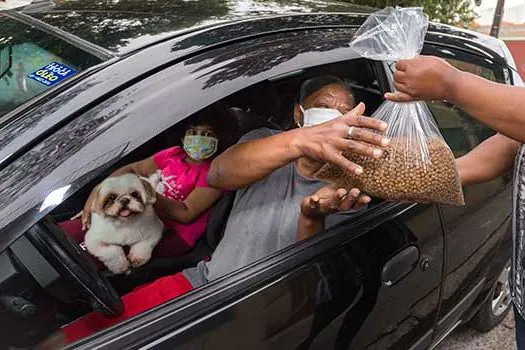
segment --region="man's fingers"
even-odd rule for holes
[[[356,201],[360,194],[360,193],[359,189],[355,188],[353,188],[345,199],[339,203],[338,210],[343,211],[351,209],[354,205]]]
[[[391,142],[388,138],[380,134],[378,134],[369,130],[361,128],[354,128],[352,132],[352,140],[358,140],[363,141],[369,144],[380,146],[386,146]]]
[[[351,110],[344,114],[344,116],[356,118],[356,117],[361,116],[364,114],[366,107],[364,103],[362,102],[361,102]]]
[[[384,97],[385,97],[385,99],[395,102],[408,102],[415,101],[416,99],[409,95],[405,93],[401,92],[397,91],[399,92],[390,93],[386,93]]]
[[[361,195],[358,199],[356,204],[355,207],[357,209],[361,208],[361,207],[370,203],[372,198],[367,195]]]
[[[395,82],[403,84],[406,84],[406,72],[402,71],[396,71],[394,74],[394,78]]]
[[[349,112],[350,113],[354,113],[356,116],[363,115],[365,111],[366,107],[364,103],[362,102],[360,102],[354,109]]]
[[[382,132],[386,131],[388,124],[383,121],[373,118],[368,117],[361,115],[356,115],[351,112],[347,112],[342,118],[346,125],[350,126],[354,126],[376,130]]]
[[[336,196],[337,200],[341,201],[342,200],[348,195],[348,191],[347,190],[343,188],[339,188],[336,192]]]
[[[350,192],[350,196],[354,198],[354,199],[359,197],[360,193],[360,190],[356,188],[352,188]]]
[[[408,67],[408,60],[399,60],[398,62],[397,60],[395,67],[396,71],[406,71]]]
[[[334,164],[342,169],[346,169],[348,171],[357,175],[361,175],[363,172],[363,168],[359,165],[352,162],[347,159],[338,152],[334,150],[330,156],[329,155],[328,161]]]
[[[349,151],[355,154],[366,156],[372,158],[378,159],[382,156],[383,152],[379,147],[375,147],[369,144],[362,142],[351,140],[342,140],[344,139],[335,141],[335,146],[342,151]]]
[[[394,82],[394,87],[397,91],[410,95],[414,98],[418,97],[417,96],[413,96],[409,90],[408,85],[402,83],[396,82]]]

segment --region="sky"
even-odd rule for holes
[[[505,0],[505,9],[504,16],[503,20],[506,21],[518,23],[525,23],[525,0]],[[476,11],[480,16],[477,21],[481,25],[487,24],[491,24],[494,12],[497,2],[497,0],[482,0],[481,6],[475,8]]]

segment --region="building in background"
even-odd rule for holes
[[[499,38],[506,42],[516,62],[517,67],[521,76],[525,81],[525,0],[506,0],[504,10],[503,22],[500,29]],[[489,35],[497,1],[493,0],[484,0],[481,6],[475,9],[479,16],[476,22],[475,30]]]

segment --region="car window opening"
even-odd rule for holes
[[[211,159],[220,154],[243,138],[259,130],[272,134],[298,127],[292,118],[302,83],[309,79],[322,76],[334,76],[344,81],[352,92],[354,103],[365,102],[368,116],[382,103],[382,90],[372,62],[362,59],[316,67],[302,71],[300,75],[292,74],[260,83],[240,91],[200,111],[155,137],[123,159],[114,168],[109,169],[54,210],[47,225],[52,225],[83,249],[89,248],[80,217],[70,220],[82,210],[87,201],[90,208],[95,208],[90,220],[99,220],[97,213],[110,216],[116,220],[127,220],[144,214],[148,209],[148,200],[156,197],[155,207],[159,215],[159,208],[163,208],[164,233],[153,234],[160,242],[155,248],[149,261],[140,261],[145,257],[127,247],[120,253],[125,260],[108,260],[104,245],[95,248],[100,257],[91,259],[97,269],[102,270],[113,288],[122,296],[137,287],[161,279],[182,294],[192,289],[181,287],[180,274],[173,278],[169,277],[202,261],[209,260],[224,235],[227,221],[235,199],[235,191],[221,192],[208,187],[205,175]],[[54,323],[55,330],[91,311],[89,303],[75,301],[70,304],[53,303],[55,313],[61,317]],[[350,219],[365,212],[366,208],[356,213],[344,213],[332,216],[330,226]],[[144,183],[125,174],[131,171],[149,180],[152,189],[145,188]],[[169,204],[158,195],[182,203],[180,208],[170,213]],[[195,201],[191,205],[183,203],[198,189]],[[70,336],[73,340],[87,335],[73,332]],[[374,199],[368,208],[373,207],[382,201]],[[170,177],[184,179],[178,182],[170,182]],[[99,238],[108,234],[104,231],[96,233]],[[202,208],[194,213],[192,205]],[[111,174],[116,175],[110,180],[104,180]],[[125,241],[113,243],[125,246]],[[131,302],[142,303],[141,299]]]

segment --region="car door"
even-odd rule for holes
[[[74,344],[72,348],[93,349],[254,348],[361,348],[423,349],[429,345],[438,305],[443,257],[443,235],[437,206],[382,202],[356,215],[343,214],[332,217],[334,227],[309,240],[300,242],[156,308]],[[244,40],[201,53],[154,73],[117,93],[61,126],[3,169],[5,203],[2,227],[8,226],[9,237],[1,243],[8,245],[62,202],[124,156],[187,116],[253,84],[296,71],[325,64],[345,62],[357,57],[346,44],[356,28],[332,28],[294,31]]]
[[[382,202],[356,216],[341,214],[330,219],[338,222],[333,228],[309,240],[296,244],[189,293],[182,297],[77,344],[78,348],[139,349],[270,348],[282,349],[299,348],[325,349],[330,347],[364,349],[424,349],[430,344],[438,305],[443,257],[443,235],[437,206],[432,204],[422,205]],[[124,109],[127,119],[140,117],[155,108],[157,121],[166,121],[169,114],[188,115],[194,109],[206,105],[226,96],[229,91],[237,91],[260,81],[317,65],[346,61],[355,55],[346,45],[354,29],[307,30],[281,34],[233,44],[204,53],[170,67],[169,71],[159,73],[155,85],[145,81],[132,88],[134,106],[120,106],[119,97],[115,96],[116,105],[106,104],[89,112],[94,115],[105,115],[118,119]],[[186,103],[178,104],[167,96],[184,96]],[[132,131],[139,134],[145,130]]]
[[[207,312],[184,326],[173,327],[177,319],[177,312],[171,315],[171,321],[165,320],[163,334],[140,348],[145,349],[267,348],[276,349],[347,349],[424,349],[430,344],[439,296],[440,276],[442,265],[442,241],[437,206],[395,205],[385,203],[361,218],[345,222],[316,239],[300,243],[286,252],[280,252],[259,263],[212,284],[211,289],[186,310],[187,314],[196,314],[204,308]],[[393,260],[403,273],[387,273],[386,268]],[[149,334],[158,334],[160,325],[150,325]],[[388,281],[387,274],[396,279]],[[140,341],[133,335],[129,335],[135,341]]]
[[[437,325],[437,335],[442,334],[459,322],[462,316],[474,302],[479,295],[485,296],[492,285],[489,274],[493,266],[499,266],[509,258],[510,251],[502,251],[497,255],[499,244],[508,232],[511,208],[510,172],[488,183],[467,186],[463,188],[466,205],[462,207],[440,206],[446,233],[445,244],[445,268],[442,304],[440,310],[440,319]],[[457,158],[459,158],[496,133],[456,107],[446,102],[430,102],[429,106],[435,117],[441,132]],[[505,70],[495,62],[463,51],[428,44],[424,52],[444,58],[458,68],[490,80],[503,83],[507,82]],[[501,263],[496,260],[499,258],[504,259]]]

